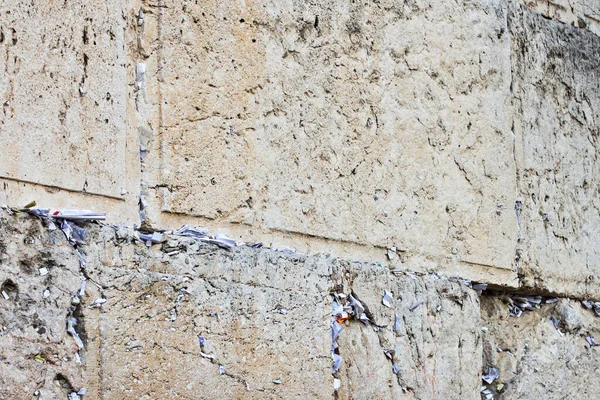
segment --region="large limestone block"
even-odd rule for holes
[[[177,1],[154,13],[144,35],[145,44],[154,36],[161,41],[160,51],[149,55],[149,88],[160,93],[161,136],[154,150],[162,157],[153,164],[153,187],[160,188],[152,217],[160,222],[159,209],[169,215],[196,217],[213,225],[241,224],[249,232],[259,230],[380,248],[395,246],[405,251],[403,259],[418,268],[461,264],[484,270],[489,267],[512,269],[516,234],[516,219],[512,211],[515,189],[513,139],[510,127],[510,44],[505,3],[498,1],[471,2],[461,5],[425,0],[411,4],[331,2],[310,4],[303,2],[208,2]]]
[[[167,262],[177,270],[172,274],[159,273],[141,268],[151,268],[152,254],[138,264],[140,271],[123,268],[106,269],[97,274],[98,280],[107,287],[105,294],[109,300],[98,315],[87,317],[97,319],[99,338],[98,360],[102,367],[102,379],[97,390],[107,399],[176,397],[184,399],[237,398],[326,398],[333,392],[333,379],[330,372],[331,360],[328,354],[330,343],[328,304],[323,294],[327,292],[328,264],[280,257],[276,254],[257,254],[247,251],[231,255],[203,247],[199,253],[192,252]],[[206,345],[200,348],[198,334],[206,338]]]
[[[578,296],[589,295],[596,297],[599,289],[596,277],[600,263],[600,206],[598,193],[600,189],[600,165],[598,158],[600,147],[598,140],[600,117],[600,38],[594,34],[545,19],[539,15],[524,11],[524,7],[515,4],[511,5],[510,26],[512,44],[514,128],[517,139],[518,189],[522,197],[518,251],[525,285],[538,287]]]
[[[57,188],[120,198],[125,187],[126,153],[125,121],[126,107],[126,50],[123,38],[124,26],[120,0],[99,3],[95,1],[63,2],[26,2],[9,0],[3,2],[0,17],[0,68],[3,72],[0,76],[0,146],[1,150],[0,177]]]

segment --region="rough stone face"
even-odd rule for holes
[[[161,398],[166,397],[189,398],[291,398],[306,395],[312,398],[328,397],[332,394],[331,362],[328,354],[330,341],[327,294],[331,265],[325,260],[306,260],[301,257],[282,257],[277,254],[247,250],[231,253],[206,245],[200,246],[188,240],[170,240],[166,245],[182,249],[183,253],[170,257],[159,251],[147,251],[140,246],[134,251],[138,254],[123,265],[100,268],[92,274],[105,289],[108,301],[98,317],[99,356],[102,378],[98,391],[104,398]],[[199,347],[198,335],[205,336],[207,343],[204,348]],[[220,364],[224,369],[224,375],[218,374]]]
[[[510,13],[513,75],[512,84],[516,144],[518,188],[522,199],[518,250],[521,260],[522,285],[561,292],[580,297],[597,296],[599,286],[595,277],[597,267],[600,263],[600,236],[597,229],[600,225],[599,180],[600,172],[598,136],[600,132],[600,38],[594,34],[561,24],[524,11],[522,6],[512,5]]]
[[[500,374],[499,379],[490,386],[495,388],[500,384],[505,385],[496,399],[531,399],[535,398],[556,399],[580,399],[599,398],[600,389],[596,383],[600,358],[596,347],[591,347],[584,337],[600,338],[600,331],[598,321],[593,312],[582,307],[579,302],[565,299],[553,304],[543,305],[541,310],[523,313],[520,318],[509,317],[506,305],[499,297],[483,296],[481,300],[481,312],[482,322],[488,329],[488,333],[483,335],[484,367],[498,367]],[[557,319],[562,333],[555,329],[550,319],[552,315]],[[572,320],[579,321],[573,326]],[[503,351],[498,353],[497,348]]]
[[[79,390],[85,381],[85,370],[76,363],[74,355],[78,350],[76,343],[66,332],[66,319],[71,310],[71,298],[80,289],[79,262],[71,247],[66,243],[61,232],[47,232],[39,222],[27,217],[15,219],[1,212],[0,217],[0,343],[0,398],[36,398],[33,393],[38,389],[45,399],[65,399],[68,393]],[[77,328],[85,339],[85,327]]]
[[[63,398],[85,386],[88,398],[111,399],[197,398],[479,399],[482,367],[499,367],[500,379],[489,387],[500,398],[596,398],[597,350],[584,339],[600,335],[592,313],[567,298],[511,319],[498,292],[483,297],[483,331],[478,297],[459,277],[538,294],[599,300],[600,232],[599,178],[600,64],[600,3],[596,0],[379,1],[375,2],[249,0],[241,2],[206,0],[27,2],[8,0],[0,11],[0,203],[18,207],[36,199],[39,207],[89,209],[108,212],[110,223],[136,224],[147,230],[166,230],[186,224],[205,226],[241,241],[263,241],[270,250],[240,246],[230,251],[174,235],[148,249],[133,228],[88,225],[89,239],[78,249],[89,261],[85,270],[60,230],[48,231],[33,217],[0,215],[0,398]],[[331,302],[334,294],[352,295],[363,303],[369,323],[347,320],[337,341],[341,368],[332,375]],[[390,308],[381,303],[384,289],[392,294]],[[65,332],[71,317],[78,321],[73,334]],[[291,246],[311,256],[275,250]],[[86,277],[87,291],[80,299],[81,276]],[[90,307],[98,298],[107,300],[101,307]]]
[[[530,9],[545,16],[575,27],[587,29],[596,34],[600,34],[600,6],[597,1],[593,0],[519,0]]]
[[[59,230],[48,234],[34,217],[2,217],[0,228],[2,247],[2,278],[9,297],[0,313],[2,356],[0,360],[0,385],[3,398],[25,398],[40,390],[42,398],[62,398],[70,391],[85,387],[89,398],[117,399],[162,398],[334,398],[331,354],[331,292],[353,294],[364,304],[371,322],[347,321],[338,340],[342,364],[336,376],[343,382],[335,398],[435,398],[478,399],[481,350],[478,296],[464,284],[434,276],[393,275],[383,266],[347,262],[328,256],[315,257],[239,247],[229,251],[187,238],[170,237],[165,243],[148,248],[143,244],[129,243],[135,232],[88,225],[88,242],[79,249],[87,260],[87,288],[75,315],[86,350],[80,351],[83,367],[73,361],[78,348],[66,331],[65,318],[72,309],[71,300],[80,288],[79,261]],[[382,289],[393,292],[393,309],[382,305]],[[98,297],[108,300],[99,308],[89,308]],[[50,272],[44,277],[38,276],[38,267],[45,264]],[[396,349],[393,361],[385,357],[384,349]],[[409,309],[417,298],[425,302],[411,313]],[[14,300],[12,290],[8,280],[17,284],[19,293]],[[395,313],[401,320],[400,330],[393,331]],[[42,364],[33,359],[39,353],[47,360]],[[198,334],[206,338],[206,346],[200,347]],[[400,369],[395,375],[391,368],[395,362]],[[45,299],[42,292],[47,288],[51,294]],[[53,381],[61,381],[65,389]]]
[[[515,191],[513,146],[510,128],[510,49],[505,4],[494,0],[459,7],[434,1],[419,2],[412,5],[331,2],[326,4],[266,2],[241,8],[223,6],[218,2],[180,1],[157,16],[158,21],[143,32],[145,38],[153,27],[165,48],[149,57],[149,76],[161,74],[157,83],[147,82],[161,97],[161,138],[154,145],[161,158],[156,160],[154,183],[162,186],[159,204],[152,210],[200,217],[214,225],[242,224],[284,233],[385,248],[396,246],[406,251],[394,263],[403,262],[422,270],[441,266],[512,269],[517,226],[512,212],[496,212],[499,204],[512,205]],[[149,215],[160,222],[160,216],[151,211]]]
[[[126,158],[125,120],[126,86],[126,51],[123,38],[124,28],[118,1],[108,1],[100,10],[95,1],[80,2],[76,5],[55,2],[37,4],[12,1],[3,2],[0,20],[0,45],[4,54],[0,59],[0,98],[3,104],[0,110],[0,142],[3,158],[0,168],[0,177],[74,191],[80,191],[119,198],[125,188]]]
[[[338,341],[344,362],[339,372],[342,386],[339,392],[339,398],[437,398],[460,399],[476,398],[480,387],[481,351],[479,312],[479,302],[474,292],[466,289],[463,284],[431,275],[417,278],[408,276],[396,278],[383,268],[356,264],[351,264],[348,268],[337,271],[334,281],[362,302],[374,325],[366,325],[354,320],[345,325]],[[382,294],[384,290],[392,293],[392,307],[388,308],[382,302]],[[396,352],[390,360],[381,349],[392,349]],[[399,330],[394,331],[395,316],[399,319]],[[411,306],[421,301],[421,305],[410,311]],[[393,371],[393,364],[399,369],[396,375]]]

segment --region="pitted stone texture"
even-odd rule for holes
[[[382,399],[386,398],[429,399],[478,399],[480,386],[481,352],[479,304],[476,294],[458,281],[449,281],[433,275],[418,277],[407,275],[395,277],[385,269],[374,266],[352,264],[336,270],[336,283],[362,303],[373,324],[365,324],[352,320],[345,323],[338,342],[343,362],[338,374],[342,383],[338,398]],[[393,297],[392,308],[387,308],[382,302],[383,289],[391,292]],[[384,349],[396,350],[392,360],[385,356]],[[394,331],[395,314],[400,319],[400,330]],[[421,299],[423,304],[410,311],[411,306]],[[398,369],[397,375],[392,371],[395,363]]]
[[[156,141],[154,151],[163,155],[162,164],[156,159],[150,181],[161,187],[162,194],[149,214],[154,221],[161,221],[158,210],[210,219],[212,224],[240,223],[252,228],[271,230],[385,248],[395,245],[405,250],[403,261],[435,268],[455,263],[509,269],[513,266],[516,220],[511,207],[515,190],[513,146],[510,128],[510,63],[506,5],[499,1],[484,1],[458,6],[436,1],[421,1],[409,6],[395,2],[363,3],[249,2],[244,8],[217,2],[178,1],[166,8],[144,32],[148,44],[155,28],[164,50],[149,57],[149,86],[161,94],[162,141]],[[498,203],[509,207],[497,213]]]
[[[600,36],[548,20],[527,11],[521,6],[511,3],[510,28],[512,42],[514,126],[518,167],[518,188],[523,200],[520,221],[519,247],[524,285],[579,296],[597,296],[599,286],[594,277],[600,261],[600,203],[598,195],[600,188],[599,136],[600,110]]]
[[[0,342],[0,399],[32,399],[37,389],[42,399],[66,399],[67,394],[84,386],[84,372],[74,359],[78,348],[72,337],[67,335],[65,321],[71,305],[71,298],[80,289],[79,261],[59,230],[49,234],[38,220],[25,216],[21,218],[7,217],[4,212],[0,212],[0,292]],[[46,268],[47,274],[40,274],[41,268]],[[50,294],[44,296],[46,289]]]
[[[145,254],[135,263],[136,269],[118,267],[101,269],[93,274],[104,287],[108,301],[99,316],[100,347],[99,352],[103,379],[100,392],[104,398],[163,398],[173,396],[186,399],[226,397],[231,398],[326,398],[332,395],[331,361],[328,353],[330,345],[328,287],[331,261],[298,257],[284,257],[279,254],[242,249],[230,253],[210,245],[199,245],[171,258],[160,252],[146,250],[140,245],[139,253]],[[203,335],[207,341],[206,347],[200,348],[197,335]],[[164,272],[156,272],[161,262],[166,266]],[[223,374],[218,373],[220,364],[225,369]],[[165,258],[152,258],[158,254]]]
[[[433,271],[501,285],[541,287],[567,295],[592,295],[600,289],[593,279],[599,256],[596,167],[598,112],[598,37],[593,33],[599,5],[595,0],[508,1],[488,0],[457,5],[436,1],[357,3],[253,0],[244,3],[188,0],[138,2],[112,0],[103,7],[87,0],[73,7],[62,4],[30,4],[10,0],[0,14],[0,69],[1,127],[0,204],[21,205],[35,199],[43,207],[107,210],[111,222],[139,223],[138,194],[147,196],[146,224],[167,229],[188,223],[220,229],[240,240],[256,240],[310,252],[330,252],[345,258],[384,262],[388,246],[402,250],[388,263],[417,271]],[[520,231],[512,208],[517,194],[524,198]],[[139,139],[150,150],[140,164]],[[521,282],[514,269],[515,254],[519,254]],[[145,65],[145,72],[136,83],[137,65]]]
[[[0,168],[0,177],[40,184],[47,186],[120,198],[125,187],[126,151],[125,123],[126,81],[126,51],[123,38],[124,27],[120,0],[111,0],[100,5],[92,0],[70,4],[59,2],[29,3],[10,0],[3,3],[0,15],[0,68],[3,72],[0,78],[0,143],[3,158]]]
[[[509,317],[507,305],[499,298],[494,296],[482,296],[481,301],[481,317],[489,332],[483,335],[484,349],[484,368],[495,367],[499,369],[500,377],[492,386],[496,389],[499,383],[504,385],[498,399],[529,399],[542,398],[552,400],[567,399],[591,399],[600,397],[600,388],[597,384],[598,365],[600,358],[597,348],[590,346],[584,337],[591,336],[597,341],[600,336],[600,324],[592,311],[584,309],[578,302],[565,299],[553,304],[543,305],[541,310],[523,313],[520,318]],[[575,319],[579,321],[575,330],[568,332],[568,319]],[[562,335],[555,328],[550,319],[552,315],[558,320]],[[503,351],[498,353],[497,347]]]
[[[600,35],[600,3],[596,0],[518,0],[529,8],[545,16],[559,21],[572,26],[588,30],[595,33],[596,35]]]

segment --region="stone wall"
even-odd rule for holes
[[[482,367],[499,367],[500,379],[487,387],[497,398],[566,397],[593,398],[599,390],[583,386],[597,357],[584,338],[597,332],[593,320],[576,302],[582,299],[600,300],[599,121],[600,115],[600,5],[596,0],[552,1],[483,0],[454,3],[429,0],[364,2],[127,0],[27,3],[9,0],[0,5],[0,203],[18,207],[36,199],[38,207],[89,209],[108,212],[108,222],[118,228],[88,226],[90,238],[80,249],[89,262],[84,271],[60,230],[50,232],[28,216],[1,216],[3,310],[0,316],[0,397],[28,398],[39,389],[45,398],[59,398],[85,387],[90,398],[209,398],[221,395],[234,398],[320,397],[355,398],[478,398]],[[176,236],[150,248],[136,242],[135,224],[146,232],[171,230],[185,224],[201,226],[243,242],[263,242],[268,249],[237,247],[231,252]],[[352,295],[363,303],[369,323],[344,321],[336,352],[342,359],[338,372],[331,374],[331,296]],[[516,320],[507,318],[505,290],[562,299]],[[551,359],[560,354],[560,371],[568,370],[574,383],[566,389],[547,383],[565,375],[552,369]],[[489,283],[492,291],[480,300],[462,279]],[[66,333],[65,323],[75,318],[83,349]],[[88,283],[86,295],[75,297],[82,273]],[[382,305],[382,291],[392,292],[391,308]],[[207,337],[206,349],[198,346],[197,334]],[[552,315],[560,322],[561,333],[548,320]],[[99,308],[87,307],[105,297],[108,301]],[[494,345],[513,350],[494,354]],[[275,249],[295,248],[298,254]]]
[[[478,297],[466,284],[434,275],[393,274],[383,266],[350,262],[326,255],[307,256],[241,246],[229,251],[186,237],[168,236],[162,245],[146,246],[132,229],[88,226],[87,242],[77,248],[87,261],[87,268],[80,268],[80,260],[59,229],[50,232],[32,216],[7,216],[0,213],[0,284],[4,293],[0,322],[0,396],[4,398],[29,398],[39,390],[39,399],[58,399],[84,388],[91,399],[326,398],[420,398],[478,399],[482,352]],[[368,322],[352,319],[342,323],[336,353],[343,357],[338,371],[332,375],[332,303],[334,294],[352,295],[363,304]],[[75,329],[83,348],[67,332],[67,320],[75,317]],[[383,289],[393,294],[389,307],[382,303]],[[334,392],[334,379],[340,379],[340,389]],[[411,311],[411,307],[420,299],[423,303]],[[200,346],[199,335],[205,338],[206,345]],[[81,277],[87,282],[82,294]],[[98,298],[107,300],[97,308]]]
[[[107,210],[110,222],[141,223],[160,229],[190,223],[219,230],[239,240],[260,240],[314,254],[323,250],[348,258],[387,263],[421,272],[436,271],[511,287],[526,286],[560,293],[586,295],[598,290],[593,278],[599,259],[596,163],[598,124],[598,5],[587,0],[572,3],[489,0],[452,5],[434,1],[366,3],[328,2],[203,2],[163,0],[154,2],[114,2],[99,8],[95,2],[32,4],[10,1],[0,11],[1,66],[6,72],[0,80],[3,103],[0,136],[5,161],[0,167],[3,204],[20,205],[35,199],[40,206]],[[391,260],[386,256],[388,247],[397,249]],[[517,201],[521,208],[519,218],[514,211]]]
[[[0,139],[5,161],[0,167],[3,204],[20,205],[35,199],[40,206],[107,210],[111,222],[144,224],[160,229],[189,223],[220,230],[239,240],[259,240],[313,254],[324,250],[347,258],[386,263],[422,272],[435,271],[510,287],[524,286],[571,295],[590,295],[598,289],[593,277],[599,263],[597,181],[599,74],[598,4],[591,1],[521,3],[503,0],[486,0],[456,4],[433,1],[360,3],[334,2],[206,2],[202,1],[115,1],[99,7],[95,2],[28,4],[10,0],[0,11],[1,67],[6,71],[0,82],[2,105]],[[398,252],[386,258],[389,247]]]
[[[598,136],[600,132],[600,42],[598,36],[528,13],[522,12],[523,8],[513,8],[511,14],[513,80],[512,85],[514,115],[513,128],[516,140],[518,190],[522,198],[520,225],[517,248],[524,275],[522,284],[577,296],[594,296],[599,291],[595,277],[600,263],[600,205],[598,201],[600,168],[598,157]]]
[[[167,235],[162,243],[148,247],[133,229],[86,224],[87,239],[74,249],[60,229],[50,230],[36,217],[0,214],[0,398],[64,399],[85,389],[84,399],[334,398],[339,399],[509,399],[541,397],[552,399],[586,399],[600,396],[600,388],[595,382],[598,359],[594,338],[600,337],[597,315],[577,300],[530,296],[532,305],[539,303],[539,308],[523,311],[520,317],[510,316],[509,304],[521,304],[526,295],[488,290],[479,296],[468,281],[387,269],[380,265],[347,261],[328,255],[309,256],[241,245],[229,250],[187,237]],[[344,304],[344,295],[360,302],[365,314],[333,325],[335,301]],[[490,367],[500,372],[490,385],[481,379]],[[333,372],[332,347],[341,360]],[[77,251],[87,261],[84,269]],[[342,329],[334,337],[332,326]]]
[[[595,378],[600,357],[596,347],[588,342],[585,337],[590,338],[594,341],[600,337],[600,329],[594,312],[583,307],[580,302],[568,299],[561,299],[555,303],[542,305],[541,310],[524,312],[520,318],[510,317],[506,311],[506,299],[501,296],[481,296],[481,311],[482,323],[488,331],[483,334],[483,362],[484,372],[489,367],[498,367],[500,377],[491,385],[485,385],[494,390],[500,386],[501,392],[497,398],[508,399],[529,399],[538,398],[561,399],[584,399],[597,398],[600,392],[595,382]],[[553,317],[557,323],[557,328],[552,323]]]

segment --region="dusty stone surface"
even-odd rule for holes
[[[557,399],[582,399],[599,398],[600,390],[596,382],[600,357],[597,346],[591,346],[584,338],[590,336],[597,340],[600,336],[600,325],[593,312],[582,307],[578,301],[563,299],[556,303],[542,306],[541,310],[526,312],[519,318],[509,317],[507,306],[500,297],[485,296],[481,298],[481,312],[482,322],[489,330],[483,335],[484,367],[497,367],[501,375],[491,386],[495,388],[499,384],[503,384],[502,391],[497,395],[496,399],[530,399],[534,398]],[[558,321],[562,334],[556,330],[550,319],[553,315]],[[498,353],[497,348],[503,351]]]
[[[512,83],[516,145],[518,189],[522,199],[518,249],[523,285],[566,293],[579,297],[598,297],[597,267],[600,263],[600,236],[597,231],[600,224],[599,180],[600,172],[599,152],[600,90],[600,38],[593,34],[523,11],[523,6],[511,6],[510,17],[513,75]]]
[[[42,398],[65,398],[67,390],[86,388],[89,398],[109,399],[204,398],[357,398],[437,398],[478,399],[481,348],[478,298],[474,292],[462,283],[433,276],[394,275],[382,266],[347,262],[330,256],[310,256],[238,247],[231,251],[187,238],[171,237],[161,245],[150,247],[130,242],[136,234],[133,230],[88,226],[87,244],[78,248],[87,259],[87,290],[76,315],[85,350],[81,351],[82,367],[73,360],[78,348],[66,333],[65,319],[71,309],[71,299],[80,287],[79,260],[59,230],[48,233],[38,220],[27,216],[18,218],[2,216],[0,228],[2,241],[2,280],[15,282],[19,289],[18,298],[0,299],[5,305],[0,313],[2,323],[0,377],[3,397],[22,398],[40,390]],[[372,322],[347,321],[338,342],[343,361],[337,375],[343,386],[334,395],[331,356],[331,292],[354,294],[362,301]],[[50,272],[42,278],[23,269],[26,265],[47,266]],[[394,292],[393,308],[386,308],[380,300],[383,288]],[[392,361],[385,357],[383,348],[395,348],[394,362],[401,367],[396,375],[392,372]],[[394,312],[402,319],[401,330],[393,332]],[[425,303],[412,312],[408,309],[418,297]],[[99,308],[89,308],[98,297],[108,300]],[[41,364],[33,358],[41,353],[47,361]],[[206,345],[200,348],[198,334],[206,338]],[[47,287],[51,294],[46,300],[42,292]],[[47,327],[44,335],[35,330],[41,326]],[[58,380],[70,388],[64,389],[52,380]]]

